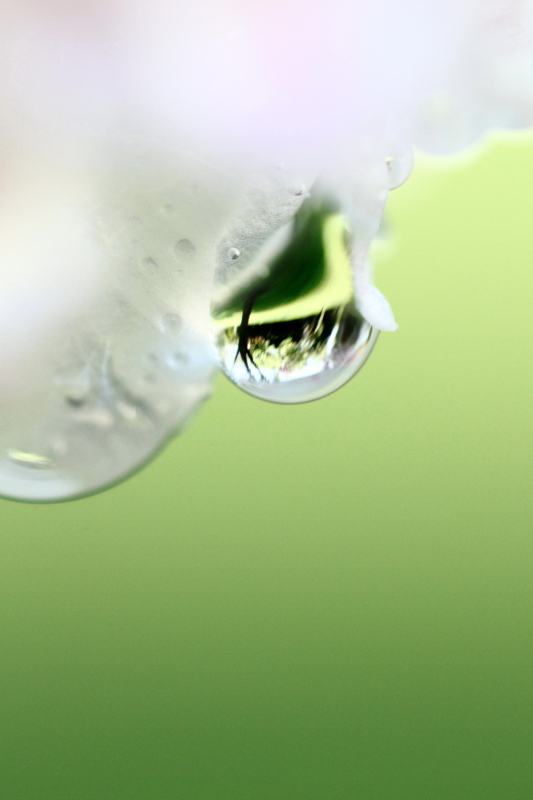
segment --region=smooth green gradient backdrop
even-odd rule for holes
[[[188,427],[147,469],[107,493],[67,504],[44,506],[0,502],[0,797],[9,800],[513,800],[533,799],[533,505],[532,488],[533,224],[533,143],[498,145],[473,163],[446,169],[420,164],[407,184],[391,195],[388,217],[396,247],[376,253],[377,282],[391,301],[401,327],[397,333],[382,335],[368,364],[349,386],[323,401],[299,407],[277,407],[249,398],[220,378],[214,395]]]

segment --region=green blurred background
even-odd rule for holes
[[[533,794],[533,526],[532,522],[533,142],[526,139],[490,145],[478,159],[438,166],[422,158],[408,183],[391,195],[388,217],[395,246],[376,248],[377,283],[392,303],[400,331],[382,335],[367,366],[352,383],[326,400],[298,407],[277,407],[247,397],[222,379],[189,428],[144,471],[102,495],[51,507],[0,502],[0,797],[10,800],[396,800],[531,800]]]

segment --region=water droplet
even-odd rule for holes
[[[170,367],[175,369],[179,369],[188,364],[189,360],[188,356],[185,352],[181,351],[177,351],[168,357],[168,363]]]
[[[166,313],[161,320],[161,328],[163,332],[172,334],[180,330],[182,326],[182,319],[180,315],[173,313]]]
[[[150,274],[154,274],[158,268],[158,263],[154,258],[150,257],[146,257],[141,260],[141,265],[144,271]]]
[[[302,184],[295,186],[292,190],[292,194],[297,197],[299,197],[303,196],[306,190],[306,186]]]
[[[238,259],[240,255],[240,251],[239,249],[235,247],[231,247],[228,251],[228,255],[230,259],[234,260]]]
[[[7,454],[10,460],[17,464],[35,469],[44,469],[49,468],[53,465],[51,459],[45,456],[34,454],[36,453],[27,452],[16,449],[8,449]]]
[[[409,176],[413,168],[413,153],[411,148],[405,147],[401,147],[390,154],[385,160],[388,171],[389,183],[389,188],[393,189],[397,188],[405,182]]]
[[[65,401],[70,407],[75,408],[80,408],[84,403],[86,399],[85,395],[78,394],[72,393],[65,396]]]
[[[280,403],[296,403],[310,401],[327,395],[339,388],[358,372],[374,346],[378,333],[358,312],[354,294],[345,217],[332,202],[314,197],[304,203],[294,218],[292,234],[288,244],[269,261],[266,275],[255,275],[252,282],[240,285],[213,303],[214,343],[220,367],[233,382],[245,391],[259,398]]]
[[[178,257],[181,257],[185,256],[190,257],[194,256],[196,249],[195,245],[188,239],[184,238],[178,241],[175,245],[175,252]]]

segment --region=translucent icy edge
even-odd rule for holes
[[[50,310],[41,279],[50,269],[48,253],[59,255],[65,229],[61,214],[50,217],[45,204],[58,180],[57,173],[38,177],[45,189],[49,179],[50,193],[43,191],[37,196],[31,175],[18,188],[31,211],[12,246],[4,237],[1,257],[12,285],[9,325],[0,330],[7,356],[0,371],[0,495],[23,500],[49,501],[65,499],[97,491],[123,478],[147,459],[186,422],[191,413],[208,394],[214,369],[209,342],[209,307],[215,260],[215,247],[238,191],[234,180],[189,160],[181,164],[134,150],[126,154],[114,154],[112,168],[105,162],[100,173],[87,175],[80,166],[78,181],[84,191],[70,194],[68,220],[74,220],[75,238],[63,256],[66,266],[54,270],[52,315],[39,315]],[[26,257],[17,242],[24,242],[23,231],[42,215],[51,222],[39,246],[33,248],[32,271],[24,273]],[[82,275],[89,252],[94,280],[84,289],[79,279],[71,280],[77,269]],[[8,338],[19,323],[21,336]]]

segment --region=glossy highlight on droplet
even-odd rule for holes
[[[51,465],[51,461],[48,457],[15,449],[9,449],[7,454],[11,461],[19,465],[35,469],[48,469]]]
[[[342,386],[359,371],[373,348],[378,334],[358,311],[353,286],[349,251],[350,239],[344,216],[332,201],[313,197],[304,203],[294,218],[290,232],[280,251],[265,261],[260,252],[255,258],[261,267],[250,270],[251,279],[241,283],[213,302],[213,342],[219,366],[231,381],[249,394],[268,401],[287,404],[306,402],[324,397]],[[284,242],[277,231],[278,240]],[[270,253],[268,242],[265,250]]]

